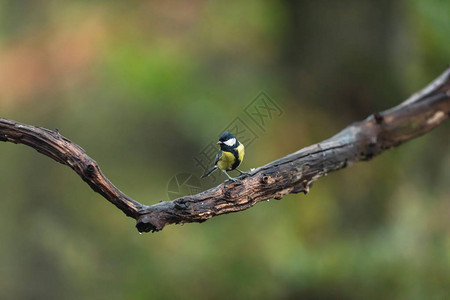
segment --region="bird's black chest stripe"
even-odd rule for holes
[[[236,169],[239,165],[240,164],[239,155],[238,151],[235,149],[231,150],[233,151],[229,151],[234,155],[235,159],[235,160],[231,168],[231,170],[232,170]]]
[[[237,142],[233,147],[229,146],[226,146],[222,145],[221,148],[222,151],[225,151],[230,153],[233,154],[234,158],[235,158],[234,162],[230,168],[227,170],[230,171],[235,169],[240,165],[241,161],[239,159],[239,154],[237,150],[237,148],[239,145]]]

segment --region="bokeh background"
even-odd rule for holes
[[[0,116],[51,129],[58,128],[62,134],[83,147],[99,163],[106,176],[129,196],[147,205],[168,199],[167,184],[174,175],[184,172],[198,176],[201,172],[192,159],[244,110],[260,91],[265,91],[285,112],[268,123],[264,130],[254,129],[258,137],[248,149],[243,169],[254,168],[333,135],[348,124],[395,105],[430,82],[448,66],[450,54],[450,2],[441,0],[263,1],[49,1],[0,0]],[[217,217],[202,224],[170,225],[160,233],[138,235],[135,222],[93,191],[71,170],[23,145],[0,143],[0,299],[448,299],[450,292],[450,124],[444,124],[428,134],[389,151],[369,162],[359,163],[319,180],[308,195],[288,195],[281,201],[263,202],[244,212]],[[204,189],[215,184],[209,178],[202,183]]]

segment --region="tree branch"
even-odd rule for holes
[[[59,132],[0,118],[0,141],[24,144],[57,161],[72,168],[92,189],[100,194],[130,217],[137,220],[137,228],[140,232],[159,231],[170,223],[203,222],[215,216],[247,209],[259,202],[272,198],[280,200],[285,195],[291,193],[308,192],[314,181],[330,172],[344,168],[354,162],[369,160],[383,151],[426,133],[450,117],[450,67],[428,86],[399,105],[383,112],[375,113],[364,120],[350,125],[329,139],[302,149],[250,172],[250,174],[240,176],[238,181],[222,183],[216,187],[195,195],[181,197],[172,201],[161,202],[150,206],[144,205],[131,199],[114,186],[102,173],[98,165],[82,148],[59,134]]]

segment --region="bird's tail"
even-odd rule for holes
[[[215,165],[213,166],[204,173],[201,177],[202,178],[209,176],[211,173],[217,169],[217,166]]]

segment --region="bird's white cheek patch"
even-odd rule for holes
[[[231,147],[231,146],[235,145],[236,141],[236,140],[237,139],[234,138],[230,139],[224,142],[224,144]]]

